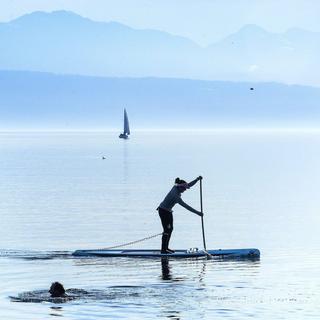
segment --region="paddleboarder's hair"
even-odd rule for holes
[[[175,184],[183,184],[188,183],[186,181],[179,179],[181,178],[176,178],[175,180]]]

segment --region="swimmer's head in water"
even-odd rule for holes
[[[65,290],[62,284],[58,282],[53,282],[50,287],[49,292],[51,295],[51,297],[60,297],[64,296],[65,292]]]

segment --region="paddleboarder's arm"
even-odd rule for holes
[[[194,185],[200,180],[203,178],[200,176],[198,177],[194,180],[188,183],[188,188],[192,187]]]
[[[179,204],[188,210],[200,216],[204,215],[199,211],[193,208],[187,204],[180,198],[178,202]]]

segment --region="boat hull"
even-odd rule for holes
[[[158,250],[141,250],[137,249],[123,250],[105,250],[101,249],[91,250],[77,250],[73,252],[73,256],[86,257],[94,256],[95,257],[122,257],[145,258],[161,257],[184,258],[196,258],[205,257],[209,254],[214,257],[221,258],[260,258],[260,250],[252,248],[247,249],[229,249],[207,250],[207,252],[200,250],[193,251],[191,250],[176,250],[175,253],[169,254],[163,254]]]

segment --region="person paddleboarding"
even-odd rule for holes
[[[163,228],[161,250],[161,254],[169,254],[174,253],[174,250],[169,249],[169,243],[173,229],[173,216],[172,212],[173,212],[172,208],[178,203],[179,204],[188,210],[200,216],[203,216],[203,213],[193,208],[184,202],[181,197],[181,194],[203,178],[200,176],[194,180],[189,183],[179,178],[175,178],[175,184],[170,191],[166,196],[157,209],[160,217]]]

